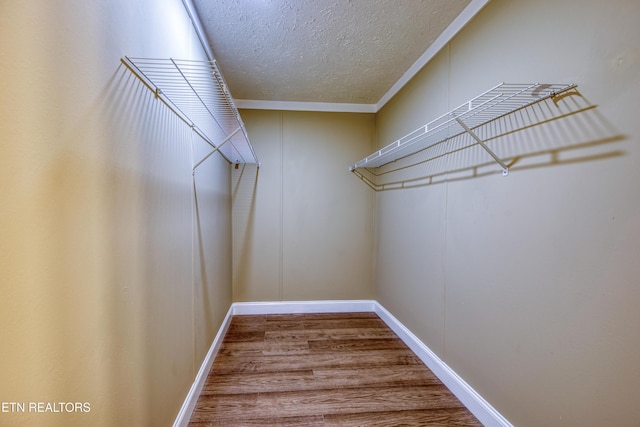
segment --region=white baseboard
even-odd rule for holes
[[[513,427],[511,423],[498,412],[454,371],[387,310],[375,300],[338,300],[334,301],[265,302],[247,302],[233,303],[200,369],[173,427],[186,427],[188,423],[212,364],[216,356],[233,315],[287,314],[346,312],[375,312],[476,417],[484,426]]]
[[[229,327],[233,313],[232,308],[230,308],[227,313],[207,353],[183,404],[172,427],[187,427],[209,373],[212,365],[222,344],[225,335]]]
[[[295,301],[273,302],[239,302],[232,304],[231,309],[235,315],[278,314],[328,313],[335,312],[374,312],[377,302],[373,300],[327,300],[325,301]]]

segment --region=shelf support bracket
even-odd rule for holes
[[[475,139],[478,143],[503,169],[503,176],[507,176],[509,172],[508,166],[484,143],[481,138],[480,138],[458,117],[454,115],[454,118],[457,122],[469,135]]]
[[[203,158],[197,163],[193,166],[193,172],[195,172],[196,168],[202,164],[205,161],[212,155],[216,152],[226,143],[241,130],[241,127],[238,127],[237,129],[230,134],[219,144],[210,152]]]

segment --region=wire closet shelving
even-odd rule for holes
[[[497,156],[476,133],[474,130],[492,121],[533,104],[544,100],[574,87],[574,84],[516,84],[502,83],[435,119],[352,165],[349,169],[354,172],[359,168],[377,168],[413,154],[466,132],[502,167],[503,175],[508,175],[508,167],[504,160]]]
[[[251,163],[260,165],[249,139],[243,122],[222,75],[215,61],[147,58],[127,57],[122,60],[132,72],[139,78],[203,139],[214,149],[193,166],[193,171],[215,152],[219,152],[229,163]]]

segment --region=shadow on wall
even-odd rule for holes
[[[239,294],[236,284],[241,284],[248,281],[248,276],[252,262],[250,248],[253,247],[252,241],[254,234],[255,210],[259,171],[258,165],[253,164],[236,165],[232,172],[232,191],[234,248],[233,259],[233,276],[234,290],[233,301],[242,300],[243,296]]]
[[[618,133],[604,116],[577,89],[573,88],[555,96],[518,110],[472,129],[488,147],[496,153],[512,171],[600,160],[625,155],[622,151],[612,149],[608,144],[623,140],[625,136]],[[470,134],[463,132],[453,134],[442,141],[378,168],[363,168],[352,171],[364,182],[376,191],[381,191],[424,186],[445,182],[470,179],[497,173],[501,168]]]
[[[198,305],[202,308],[204,315],[205,329],[212,330],[215,326],[211,324],[214,314],[212,311],[213,301],[212,302],[213,295],[210,294],[208,286],[210,279],[207,274],[207,267],[208,263],[206,254],[204,236],[205,232],[202,219],[202,210],[200,206],[198,188],[194,175],[193,184],[194,206],[194,245],[195,257],[197,257],[197,263],[194,259],[194,266],[197,266],[198,282],[196,285],[199,289],[194,289],[194,292],[200,290],[198,301],[193,303]]]
[[[83,399],[91,401],[91,421],[86,417],[82,424],[107,425],[159,425],[173,419],[192,380],[191,339],[191,217],[192,213],[191,130],[130,72],[120,64],[84,116],[77,118],[64,139],[70,145],[58,174],[50,178],[51,185],[66,189],[64,198],[59,198],[51,208],[65,224],[51,224],[59,236],[55,258],[61,276],[55,281],[73,287],[72,309],[60,307],[63,329],[73,330],[76,324],[93,330],[65,340],[69,353],[60,366],[63,378],[76,378],[82,385],[71,383],[75,389],[84,389]],[[69,380],[57,379],[55,384],[67,384]]]

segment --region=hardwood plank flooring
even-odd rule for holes
[[[387,326],[376,313],[353,313],[234,316],[190,420],[189,427],[224,426],[480,426],[482,425]]]

